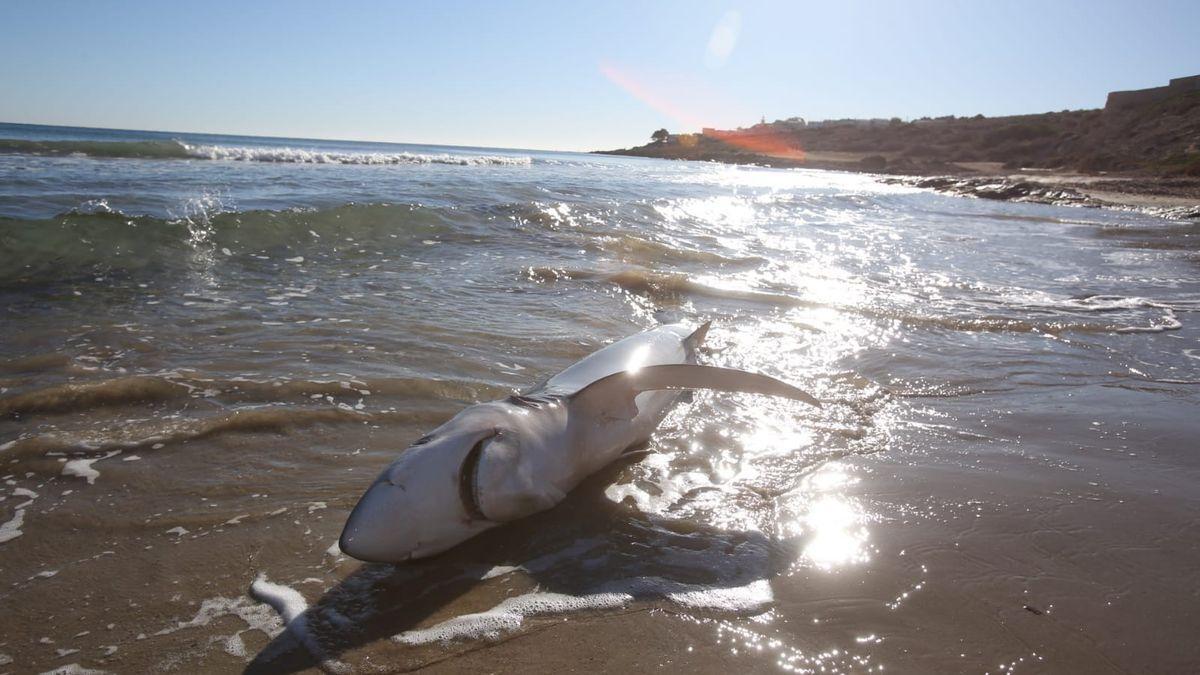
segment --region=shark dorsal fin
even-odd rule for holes
[[[637,394],[647,391],[679,389],[711,389],[720,391],[750,393],[790,398],[821,407],[821,403],[813,396],[791,385],[769,376],[735,369],[691,364],[668,364],[643,367],[639,369],[619,372],[597,380],[572,395],[571,401],[589,408],[605,417],[630,420],[638,413],[634,400]]]
[[[713,321],[707,321],[691,333],[684,341],[692,350],[697,349],[702,346]]]

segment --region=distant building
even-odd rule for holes
[[[811,121],[807,122],[807,126],[811,127],[832,126],[836,125],[849,126],[871,126],[886,125],[890,123],[890,119],[876,118],[863,119],[855,118],[842,118],[842,119]]]
[[[1191,92],[1200,92],[1200,75],[1170,79],[1168,86],[1136,90],[1110,92],[1106,98],[1105,110],[1120,110],[1144,105]]]

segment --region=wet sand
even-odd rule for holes
[[[1091,414],[1064,415],[1053,386],[1028,397],[1023,406],[985,424],[944,425],[945,415],[968,421],[990,405],[986,394],[959,397],[902,426],[886,451],[821,464],[801,485],[807,500],[831,500],[831,511],[794,539],[768,540],[691,521],[658,521],[603,496],[612,474],[597,478],[555,511],[487,535],[438,560],[406,567],[358,564],[323,549],[335,541],[359,485],[388,451],[370,423],[319,427],[304,433],[232,436],[219,442],[247,455],[240,465],[219,470],[235,480],[216,480],[203,461],[204,444],[190,444],[172,458],[150,455],[138,461],[172,463],[175,478],[132,495],[122,479],[135,463],[101,462],[103,497],[68,481],[51,481],[38,498],[54,505],[38,514],[43,534],[4,566],[8,589],[4,651],[37,670],[76,660],[114,671],[236,672],[254,655],[253,672],[309,671],[322,662],[289,631],[267,643],[283,627],[275,612],[246,595],[260,575],[288,584],[321,611],[300,636],[316,640],[327,670],[396,671],[428,667],[434,672],[484,669],[500,672],[651,668],[768,671],[795,669],[922,671],[1014,669],[1021,672],[1182,672],[1200,658],[1194,639],[1200,504],[1194,493],[1196,472],[1157,468],[1159,454],[1193,449],[1196,427],[1155,428],[1123,421],[1122,408],[1154,395],[1131,388],[1094,387]],[[743,612],[681,607],[651,597],[614,608],[529,617],[519,629],[486,638],[408,647],[388,638],[493,606],[533,589],[582,596],[612,573],[564,560],[551,571],[516,571],[483,581],[470,579],[481,570],[521,563],[631,524],[677,531],[682,542],[747,568],[720,581],[733,587],[767,574],[774,600]],[[256,471],[284,471],[295,453],[329,464],[329,480],[294,485],[256,475]],[[706,583],[695,567],[654,564],[664,549],[642,545],[623,553],[646,557],[643,572],[683,571],[680,583]],[[1155,413],[1168,421],[1190,414],[1194,404],[1185,400]],[[160,513],[131,523],[123,513],[131,501]],[[416,428],[388,425],[386,431],[415,435]],[[353,632],[333,623],[334,615],[355,623]],[[764,551],[731,552],[749,542]],[[1086,454],[1087,468],[1070,458]]]

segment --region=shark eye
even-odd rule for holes
[[[473,446],[464,459],[460,469],[459,480],[459,489],[460,499],[470,519],[475,520],[487,520],[480,506],[476,492],[476,476],[480,459],[484,445],[498,435],[498,432],[481,439]]]
[[[432,435],[425,435],[413,442],[409,447],[417,446],[429,443],[432,439]]]

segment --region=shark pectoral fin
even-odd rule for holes
[[[599,380],[570,396],[571,403],[586,410],[589,415],[599,420],[631,420],[637,417],[639,410],[636,404],[636,396],[640,392],[634,389],[626,373],[618,373]]]
[[[575,393],[571,399],[607,417],[626,418],[630,407],[637,413],[633,400],[637,394],[646,391],[673,389],[711,389],[720,391],[750,393],[784,397],[822,407],[819,400],[798,388],[769,376],[734,369],[690,364],[669,364],[643,367],[632,371],[625,371],[602,378]]]
[[[821,408],[821,403],[816,398],[792,385],[766,375],[728,368],[689,364],[669,364],[645,367],[630,373],[633,389],[637,392],[664,389],[710,389],[719,391],[749,393],[783,397],[802,401]]]

